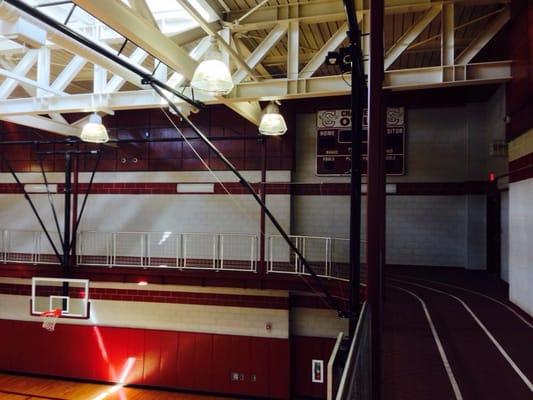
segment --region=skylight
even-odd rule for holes
[[[197,27],[198,23],[186,12],[176,0],[145,0],[161,32],[167,35],[172,35]],[[118,33],[114,32],[90,15],[82,10],[80,7],[76,7],[68,20],[69,27],[85,34],[91,34],[92,38],[96,40],[110,40],[117,39],[121,37]],[[27,4],[39,8],[39,10],[60,22],[64,23],[68,17],[73,7],[73,3],[59,4],[55,4],[49,0],[24,0]],[[209,22],[216,21],[217,17],[213,10],[202,0],[189,0],[192,5],[200,14],[205,19]],[[121,0],[126,6],[131,7],[129,0]],[[94,34],[98,34],[95,38]]]

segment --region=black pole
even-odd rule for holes
[[[362,171],[361,166],[362,152],[361,147],[364,98],[365,79],[361,43],[361,33],[358,25],[353,1],[347,0],[344,1],[349,27],[348,37],[350,41],[351,77],[351,110],[352,120],[351,143],[351,185],[350,208],[350,258],[349,307],[350,311],[349,332],[350,336],[354,334],[357,323],[357,318],[360,308],[360,256],[361,226],[361,177]]]
[[[62,265],[63,269],[63,274],[65,278],[70,277],[70,255],[71,209],[71,204],[72,184],[71,180],[72,166],[72,156],[70,152],[66,150],[65,155],[65,173],[64,196],[64,220],[63,261]],[[69,295],[69,286],[68,282],[63,282],[63,296],[68,297]],[[67,304],[67,299],[63,299],[63,305],[62,310],[65,311]]]
[[[384,15],[384,0],[371,0],[370,5],[370,22],[371,30],[370,34],[369,99],[368,159],[367,230],[367,286],[370,317],[371,374],[372,400],[381,400],[382,384],[382,315],[383,271],[386,257],[385,248],[386,195],[385,188],[386,183],[385,162],[385,122],[386,118],[383,94],[384,66],[384,48],[383,37]]]
[[[99,152],[93,169],[91,175],[87,189],[83,199],[81,209],[79,215],[74,214],[73,218],[75,219],[75,222],[72,235],[72,240],[69,247],[69,250],[74,248],[76,238],[80,222],[82,218],[85,208],[89,193],[90,193],[94,179],[97,168],[103,152],[101,149]],[[76,197],[77,199],[77,192]]]
[[[39,162],[41,171],[45,185],[48,197],[49,203],[50,204],[54,220],[60,241],[61,246],[63,246],[63,240],[59,223],[55,207],[49,187],[48,179],[44,170],[43,160],[40,153],[39,155],[38,153]]]
[[[10,172],[31,208],[46,236],[53,250],[55,255],[60,263],[62,262],[62,258],[46,227],[35,206],[24,186],[19,179],[12,167],[9,161],[2,152],[0,156],[5,162]]]
[[[72,155],[68,150],[65,154],[65,173],[64,196],[64,230],[63,253],[63,268],[65,277],[68,277],[70,273],[70,254],[71,232],[71,204],[72,184],[71,180],[72,170]]]
[[[349,314],[333,297],[327,288],[310,266],[301,252],[291,240],[288,235],[272,213],[256,192],[251,185],[236,168],[220,151],[186,116],[182,114],[178,107],[174,104],[160,88],[151,83],[152,88],[167,102],[169,106],[194,132],[220,159],[235,175],[263,210],[271,222],[278,231],[290,248],[302,262],[306,270],[312,277],[319,290],[324,293],[328,305],[337,311],[339,316],[346,318]]]

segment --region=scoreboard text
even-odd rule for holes
[[[351,110],[347,109],[340,110],[325,110],[317,111],[317,126],[316,169],[317,175],[327,176],[350,175],[351,169]],[[387,111],[386,138],[386,174],[391,175],[405,175],[405,137],[406,133],[405,112],[404,107],[389,107]],[[363,115],[362,148],[362,173],[367,174],[368,114],[366,108]]]

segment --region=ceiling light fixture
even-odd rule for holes
[[[83,126],[82,132],[80,137],[82,141],[92,143],[104,143],[108,142],[109,138],[106,127],[102,123],[102,118],[96,113],[94,113],[89,116],[89,122]]]
[[[278,105],[271,101],[264,109],[262,118],[260,123],[259,128],[260,133],[264,135],[275,136],[279,136],[285,134],[287,130],[287,126],[285,121],[282,115],[280,114]]]
[[[202,61],[197,67],[193,75],[191,82],[191,86],[195,89],[211,93],[211,94],[222,95],[228,94],[234,87],[233,81],[228,67],[222,60],[222,56],[220,52],[215,38],[211,37],[211,44]]]

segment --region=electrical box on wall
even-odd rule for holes
[[[323,383],[324,381],[324,361],[322,360],[312,360],[312,382],[315,383]]]

